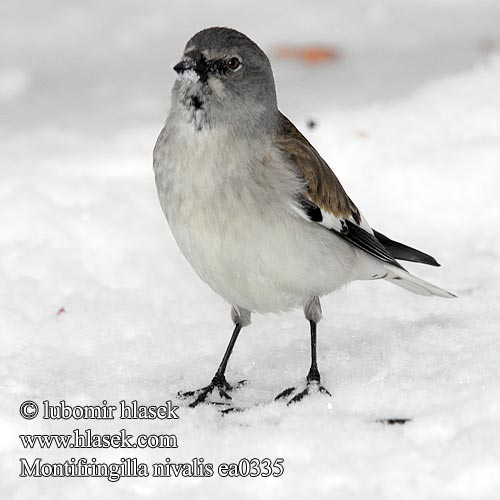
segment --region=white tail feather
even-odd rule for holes
[[[388,264],[383,265],[387,272],[387,275],[385,279],[391,283],[406,289],[416,294],[428,296],[437,296],[445,298],[456,298],[456,295],[425,281],[410,273],[404,270]]]

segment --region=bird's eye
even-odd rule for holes
[[[233,71],[239,68],[239,67],[241,63],[238,57],[232,57],[226,61],[226,65],[229,69]]]

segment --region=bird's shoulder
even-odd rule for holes
[[[280,120],[275,140],[275,144],[281,152],[287,159],[298,175],[305,181],[306,195],[309,200],[323,211],[335,217],[351,220],[359,225],[362,217],[359,210],[347,194],[337,177],[326,162],[317,151],[293,124],[290,120],[280,113]]]

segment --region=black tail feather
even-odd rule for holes
[[[381,233],[374,230],[374,234],[377,239],[389,252],[395,259],[420,263],[435,266],[440,266],[440,264],[431,256],[413,248],[390,239]]]

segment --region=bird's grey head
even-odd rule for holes
[[[272,127],[278,115],[274,80],[269,60],[263,51],[245,35],[233,29],[216,27],[203,30],[194,35],[187,43],[182,59],[173,69],[179,74],[174,86],[172,108],[198,130],[222,127],[231,128],[246,133],[258,128]]]

